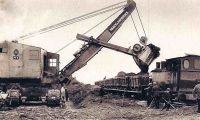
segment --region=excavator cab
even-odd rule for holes
[[[59,73],[59,54],[48,52],[47,51],[47,55],[44,56],[44,72],[50,74],[50,73],[54,75],[58,75]]]

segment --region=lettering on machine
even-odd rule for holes
[[[108,30],[111,32],[119,25],[121,21],[123,21],[128,14],[127,10],[124,15],[123,14],[119,20],[117,20],[117,22]]]

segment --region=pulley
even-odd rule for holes
[[[148,38],[143,36],[140,38],[140,42],[142,45],[146,45],[147,43]]]
[[[141,51],[142,48],[140,44],[135,44],[133,47],[133,51],[137,53]]]

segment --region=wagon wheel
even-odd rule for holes
[[[0,103],[0,109],[2,109],[2,108],[7,106],[5,101],[4,99],[1,105]]]
[[[5,104],[0,104],[0,109],[2,109],[4,105]]]
[[[182,95],[180,95],[178,99],[180,103],[184,103],[186,101],[186,97],[183,93]]]

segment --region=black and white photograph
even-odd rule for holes
[[[0,0],[0,110],[0,120],[7,120],[109,120],[200,120],[200,36],[198,32],[200,32],[200,0],[88,0]]]

